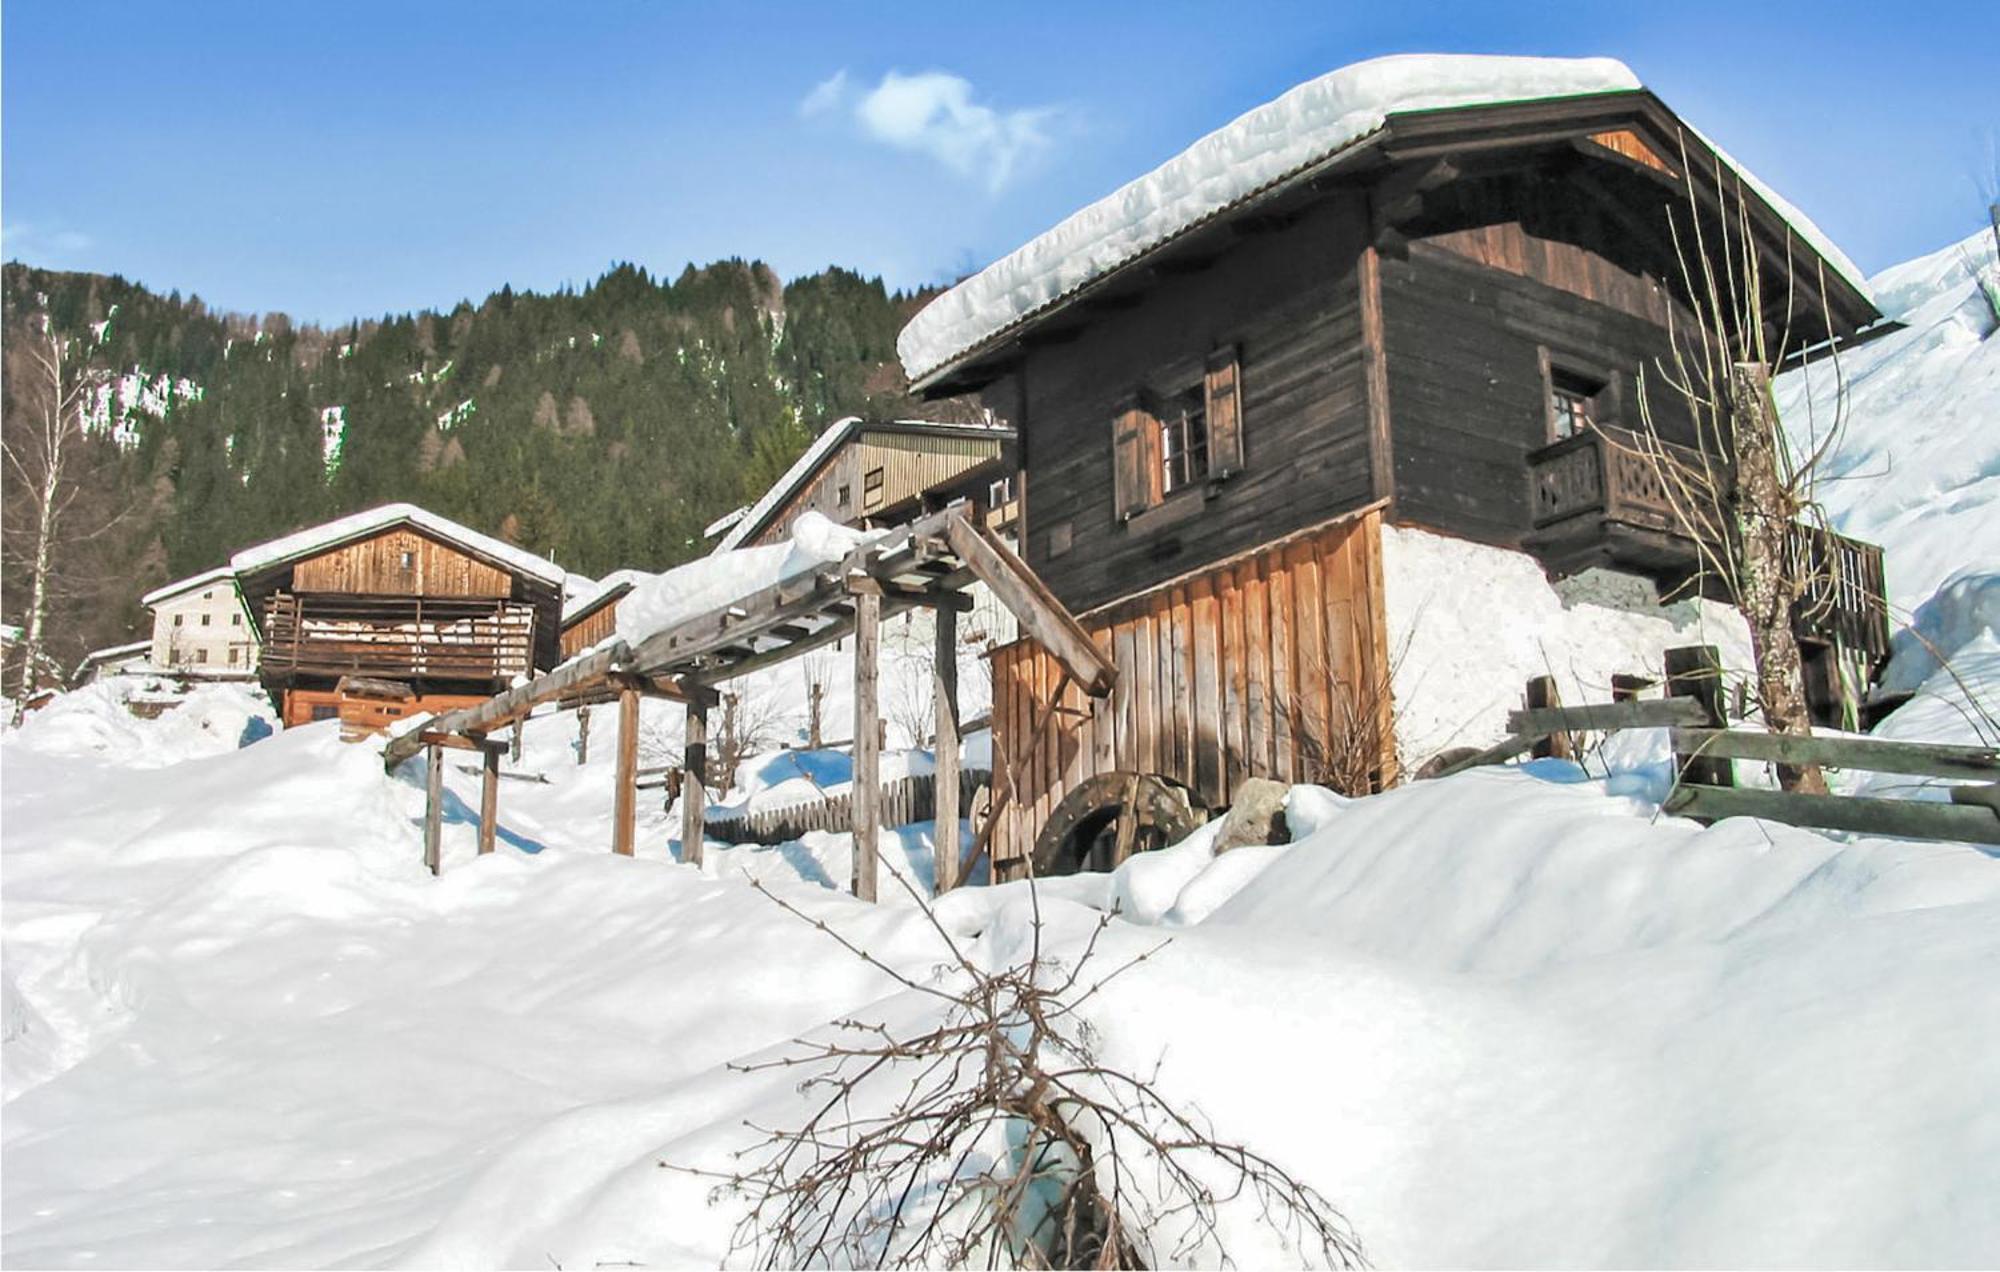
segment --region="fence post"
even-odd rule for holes
[[[441,873],[441,826],[444,775],[442,747],[434,743],[427,746],[426,805],[424,828],[424,864],[434,876]]]
[[[640,703],[640,691],[628,684],[620,687],[614,795],[613,853],[630,856],[635,855],[636,788]]]
[[[961,824],[959,806],[960,746],[958,705],[956,611],[947,605],[935,608],[936,640],[934,655],[934,693],[936,710],[932,796],[932,814],[934,826],[934,892],[940,896],[957,885],[956,873],[960,852]]]
[[[707,717],[712,695],[706,688],[690,686],[687,698],[685,720],[681,790],[680,794],[682,811],[681,857],[682,863],[701,866],[703,858],[707,775]]]
[[[1526,683],[1525,704],[1529,710],[1542,708],[1555,709],[1561,706],[1557,682],[1551,674],[1531,677]],[[1559,730],[1538,740],[1531,749],[1531,758],[1559,758],[1568,759],[1574,757],[1572,740],[1567,730]]]
[[[857,899],[876,901],[878,864],[880,719],[878,697],[878,659],[881,588],[873,578],[849,580],[855,611],[855,639],[852,807],[853,863],[852,890]]]
[[[1701,705],[1707,718],[1703,727],[1720,729],[1727,725],[1723,705],[1723,683],[1719,652],[1714,646],[1703,645],[1671,648],[1665,651],[1666,693],[1671,697],[1689,697]],[[1677,752],[1674,757],[1677,780],[1681,783],[1717,786],[1734,786],[1733,765],[1729,759]]]

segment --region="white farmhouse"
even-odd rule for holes
[[[146,595],[142,601],[155,615],[150,660],[159,671],[214,676],[251,675],[258,662],[258,642],[230,568],[222,567],[169,584]]]

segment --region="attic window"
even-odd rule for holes
[[[844,512],[850,508],[852,504],[851,484],[843,483],[837,487],[837,501],[836,506],[838,510]]]
[[[406,572],[414,569],[416,561],[415,551],[406,549],[399,552],[399,568]]]
[[[864,510],[872,510],[880,507],[884,500],[884,468],[875,468],[865,473],[863,504]]]
[[[1551,367],[1549,374],[1549,411],[1551,440],[1561,440],[1587,432],[1602,422],[1606,381],[1557,367]]]

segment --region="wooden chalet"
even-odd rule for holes
[[[987,425],[905,420],[872,422],[849,416],[830,426],[762,497],[739,516],[710,527],[720,535],[717,551],[786,540],[799,514],[814,509],[838,524],[872,528],[904,524],[956,502],[969,505],[996,530],[1010,531],[1015,506],[1012,494],[1015,466],[1013,429]]]
[[[230,566],[261,643],[260,676],[287,726],[338,717],[351,735],[376,731],[405,716],[441,711],[479,701],[558,661],[563,571],[552,563],[414,506],[399,503],[356,514],[236,554]]]
[[[1087,834],[1110,824],[1086,805],[1133,774],[1164,779],[1210,809],[1227,806],[1245,778],[1308,779],[1314,751],[1367,715],[1381,740],[1375,784],[1394,778],[1391,642],[1384,610],[1384,527],[1411,527],[1537,557],[1552,578],[1595,566],[1645,577],[1666,593],[1697,575],[1696,545],[1678,534],[1658,483],[1615,439],[1639,423],[1638,377],[1672,355],[1670,330],[1692,330],[1673,215],[1698,207],[1708,245],[1722,242],[1722,206],[1746,206],[1771,326],[1795,349],[1848,338],[1882,318],[1845,263],[1786,205],[1725,162],[1656,95],[1591,63],[1564,89],[1566,62],[1439,58],[1443,78],[1461,66],[1473,87],[1454,98],[1447,82],[1378,115],[1216,206],[1197,206],[1108,266],[1080,250],[1046,301],[1009,311],[1023,273],[1138,201],[1194,183],[1144,178],[941,298],[913,319],[901,343],[915,389],[932,397],[971,393],[1019,432],[1019,542],[1027,565],[1086,627],[1118,668],[1114,692],[1089,701],[1042,648],[1024,641],[995,655],[995,769],[1014,785],[994,847],[999,871],[1074,869],[1087,845],[1042,834],[1052,823]],[[1848,540],[1820,540],[1852,563],[1837,603],[1802,629],[1811,652],[1846,647],[1872,659],[1887,653],[1879,551]],[[1478,90],[1500,61],[1529,63],[1548,93]],[[1667,438],[1693,445],[1693,427],[1677,398],[1661,392],[1649,404]],[[1380,64],[1362,64],[1312,87],[1328,97],[1361,92]],[[1211,137],[1161,172],[1238,150]]]
[[[565,604],[560,627],[560,657],[567,661],[615,634],[617,603],[631,591],[642,574],[636,571],[622,570],[607,576],[592,587],[586,589]]]

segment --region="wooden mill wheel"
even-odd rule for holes
[[[1207,820],[1207,810],[1197,804],[1186,789],[1160,775],[1115,771],[1092,776],[1074,786],[1058,803],[1037,838],[1033,856],[1035,875],[1043,877],[1112,869],[1135,852],[1152,850],[1177,841]]]

